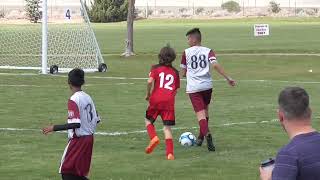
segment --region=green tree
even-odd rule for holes
[[[93,0],[90,7],[86,6],[89,17],[92,22],[103,22],[101,23],[108,22],[114,22],[125,21],[127,17],[128,11],[128,1],[126,0]]]
[[[224,9],[228,11],[229,12],[240,12],[240,7],[239,3],[238,3],[234,1],[228,1],[226,2],[221,5],[222,9]]]
[[[37,23],[40,18],[41,20],[41,14],[39,9],[40,7],[40,0],[25,0],[26,4],[25,7],[26,13],[27,11],[27,16],[30,21],[34,23]]]
[[[269,8],[270,11],[274,13],[279,13],[281,11],[280,4],[275,2],[276,1],[271,1],[269,4],[270,7]]]

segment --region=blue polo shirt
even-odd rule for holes
[[[272,175],[272,180],[320,180],[320,133],[316,132],[310,132],[312,133],[301,134],[294,137],[290,142],[290,143],[283,147],[278,153],[275,162],[275,166]]]

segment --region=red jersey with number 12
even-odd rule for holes
[[[151,108],[161,110],[174,110],[175,98],[176,92],[177,94],[177,89],[180,88],[180,82],[179,73],[175,68],[171,66],[160,65],[156,65],[154,66],[153,66],[149,75],[151,77],[154,79],[154,87],[149,101],[150,105]]]

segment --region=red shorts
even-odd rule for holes
[[[146,119],[147,119],[153,124],[156,120],[159,115],[160,115],[163,121],[163,124],[167,126],[174,126],[175,124],[175,111],[173,110],[160,110],[149,107],[148,108],[146,112]]]
[[[193,106],[195,112],[199,112],[199,111],[207,109],[207,108],[211,101],[212,93],[212,89],[211,89],[203,91],[194,93],[189,93],[189,97]]]
[[[64,174],[69,174],[79,176],[88,176],[89,171],[90,167],[92,154],[93,144],[93,135],[89,135],[87,136],[83,136],[70,139],[62,157],[59,173]]]

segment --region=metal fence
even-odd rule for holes
[[[241,6],[240,12],[234,13],[229,13],[221,9],[221,5],[230,0],[135,0],[135,4],[138,11],[139,17],[150,17],[154,16],[159,17],[170,17],[175,18],[195,16],[216,17],[222,17],[257,16],[307,16],[320,17],[320,0],[274,0],[275,2],[280,4],[281,9],[282,9],[280,13],[274,14],[270,13],[268,7],[271,0],[234,0]],[[4,14],[16,14],[19,13],[12,10],[24,8],[25,0],[0,0],[0,18],[4,16]],[[73,4],[79,3],[79,0],[48,0],[49,14],[50,16],[53,12],[52,7],[72,7]],[[90,0],[82,0],[90,5]]]
[[[281,17],[292,16],[307,16],[320,17],[320,0],[273,0],[280,5],[281,11],[278,13],[274,14],[269,11],[269,5],[271,0],[232,0],[237,2],[240,6],[240,12],[234,13],[229,13],[221,9],[221,5],[230,0],[162,0],[136,0],[136,6],[140,11],[140,16],[145,17],[157,16],[158,17],[186,17],[195,16],[218,17],[227,17],[234,16],[232,17],[246,16],[277,16]]]
[[[159,7],[164,6],[169,7],[167,6],[176,7],[193,7],[191,6],[200,7],[220,7],[223,3],[229,1],[227,0],[136,0],[136,6],[147,6]],[[298,7],[319,7],[320,9],[320,0],[273,0],[278,3],[283,7],[292,7],[296,5]],[[238,2],[241,6],[252,7],[261,7],[268,6],[268,5],[271,0],[232,0]],[[0,0],[0,4],[5,5],[20,5],[25,3],[25,0]],[[66,4],[67,3],[79,3],[79,0],[52,0],[55,4],[62,5]],[[93,1],[91,0],[83,0],[87,2]]]
[[[136,6],[140,6],[161,7],[193,7],[191,6],[200,7],[220,7],[223,3],[229,1],[227,0],[136,0]],[[281,7],[295,7],[293,6],[300,7],[319,7],[320,9],[320,0],[274,0],[275,2],[279,3]],[[234,1],[238,2],[241,6],[250,7],[263,7],[268,6],[269,2],[273,0],[233,0]]]

